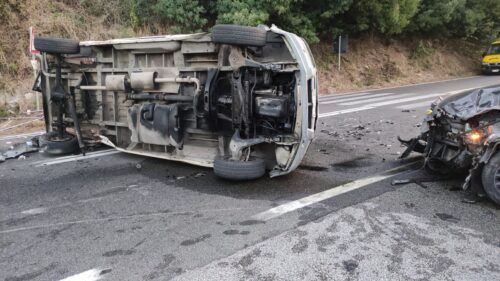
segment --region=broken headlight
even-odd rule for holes
[[[469,145],[478,145],[482,143],[486,137],[488,135],[484,132],[480,130],[474,129],[465,134],[464,137],[464,142]]]
[[[488,138],[492,133],[493,127],[490,125],[485,124],[485,125],[476,124],[476,126],[472,126],[467,122],[464,129],[465,133],[462,135],[464,144],[468,147],[469,151],[474,153],[479,151],[482,146]]]

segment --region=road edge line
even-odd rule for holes
[[[413,166],[421,160],[417,160],[385,171],[376,175],[356,180],[337,186],[331,188],[296,200],[288,202],[272,208],[260,213],[256,214],[251,217],[252,220],[265,221],[281,216],[285,214],[302,208],[349,192],[366,186],[404,173],[408,171],[407,167]]]

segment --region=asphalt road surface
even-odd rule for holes
[[[416,135],[425,110],[434,99],[466,89],[500,83],[500,76],[488,76],[374,91],[321,97],[317,136],[300,168],[288,176],[274,179],[264,178],[252,182],[232,183],[215,178],[211,170],[162,160],[142,158],[108,150],[93,152],[84,157],[49,158],[37,152],[22,160],[8,160],[0,165],[0,280],[11,281],[38,280],[356,280],[500,280],[500,208],[489,202],[462,204],[461,179],[431,178],[419,169],[422,163],[417,154],[403,161],[397,159],[404,149],[395,139],[399,135],[406,138]],[[393,179],[414,179],[419,184],[391,185]],[[8,146],[25,138],[0,138],[0,146]]]

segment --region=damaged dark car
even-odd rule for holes
[[[462,92],[434,102],[423,122],[420,135],[416,138],[409,140],[399,140],[409,148],[403,153],[402,158],[406,157],[413,151],[424,154],[425,158],[425,167],[427,171],[441,174],[462,173],[467,175],[462,189],[469,191],[473,197],[479,199],[487,196],[497,204],[500,204],[500,153],[499,149],[500,139],[500,85],[496,85]]]

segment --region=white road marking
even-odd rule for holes
[[[406,109],[412,109],[424,107],[430,107],[432,101],[426,101],[417,103],[409,104],[398,106],[396,108],[405,110]]]
[[[330,100],[324,101],[320,101],[320,104],[329,104],[345,102],[350,101],[359,100],[363,99],[379,97],[391,95],[391,93],[384,93],[380,94],[370,94],[359,97],[347,98]]]
[[[253,216],[252,219],[256,220],[265,221],[275,218],[284,214],[304,207],[325,200],[360,188],[373,183],[381,181],[393,176],[391,175],[379,175],[354,181],[346,184],[335,187],[322,192],[311,195],[301,199],[289,202]]]
[[[41,208],[35,208],[27,210],[20,212],[23,214],[33,215],[37,214],[41,214],[47,212],[47,208],[39,207]]]
[[[425,95],[417,96],[406,98],[393,99],[386,101],[376,103],[372,103],[368,105],[362,106],[357,108],[353,108],[335,111],[330,112],[320,113],[318,117],[321,118],[333,116],[361,111],[372,109],[383,106],[414,101],[424,99],[428,99],[426,102],[430,104],[434,99],[440,96],[444,96],[451,95],[468,90],[470,89],[464,89],[445,93],[440,93]],[[348,105],[353,103],[341,103],[342,106]],[[371,99],[363,100],[363,103],[367,102]],[[373,101],[380,98],[375,98]],[[352,102],[355,103],[362,103],[360,102]],[[379,99],[384,99],[383,97]]]
[[[59,281],[91,281],[100,280],[105,276],[101,275],[105,270],[97,268],[93,268],[95,269],[88,270],[78,274],[65,278]]]
[[[332,112],[322,113],[318,115],[318,118],[323,118],[328,117],[350,113],[362,111],[372,109],[376,107],[369,106],[365,106],[363,107],[353,108],[349,109],[334,111]]]
[[[424,85],[429,85],[447,82],[462,80],[476,78],[481,77],[483,76],[476,75],[474,76],[466,77],[443,80],[430,82],[426,82],[411,84],[399,86],[395,86],[382,88],[371,89],[370,91],[380,91],[392,89],[403,89],[409,87]],[[338,96],[352,95],[355,94],[362,92],[366,92],[366,90],[359,90],[361,91],[345,92],[347,93],[332,94],[321,96],[320,99],[322,98],[326,98]]]
[[[70,206],[74,206],[78,204],[86,203],[91,202],[102,200],[104,197],[109,196],[109,194],[105,194],[100,196],[68,202],[56,205],[36,208],[30,209],[23,211],[19,212],[26,215],[33,215],[38,214],[45,213],[53,209],[61,208]],[[130,185],[128,186],[117,186],[106,189],[100,191],[100,193],[104,193],[109,192],[113,190],[117,190],[122,188],[126,188],[126,192],[133,188],[138,187],[138,185]],[[115,192],[113,195],[116,196]]]
[[[381,174],[357,180],[311,195],[294,201],[289,202],[252,216],[252,219],[262,221],[267,221],[293,211],[334,197],[363,187],[398,175],[407,171],[402,171],[412,165],[419,161],[415,161],[395,168],[387,171]],[[402,172],[391,173],[399,170]]]
[[[354,105],[363,104],[375,102],[382,101],[390,100],[399,99],[403,96],[407,96],[412,95],[409,93],[405,93],[407,94],[399,94],[397,95],[393,94],[390,96],[375,98],[369,98],[362,100],[355,101],[349,102],[345,102],[339,104],[343,106]]]
[[[354,97],[366,95],[372,94],[369,92],[358,92],[360,93],[350,94],[349,93],[343,94],[335,94],[327,96],[319,97],[319,101],[322,101],[331,100],[343,98],[350,97]]]
[[[371,104],[369,105],[372,106],[376,107],[395,104],[407,102],[424,99],[431,98],[436,98],[441,96],[445,97],[446,96],[452,95],[465,91],[473,89],[471,88],[467,88],[469,89],[465,89],[454,91],[449,92],[432,94],[420,96],[417,96],[409,98],[405,98],[397,100],[394,100],[383,102]],[[430,103],[431,102],[435,99],[430,99]]]
[[[428,95],[411,97],[407,98],[392,100],[376,103],[369,105],[372,106],[377,107],[402,103],[409,102],[417,100],[428,99],[430,103],[435,98],[448,95],[447,93],[440,93],[436,94],[432,94]]]
[[[92,154],[86,154],[84,157],[83,155],[74,157],[61,159],[57,159],[50,161],[43,162],[39,164],[36,165],[36,167],[48,166],[53,165],[75,161],[88,159],[98,157],[104,156],[121,153],[121,152],[116,150],[112,150],[110,151]]]

